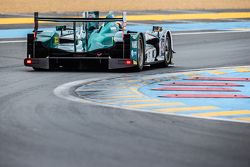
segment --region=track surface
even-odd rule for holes
[[[121,167],[134,166],[138,167],[167,166],[228,166],[250,166],[250,125],[246,124],[198,119],[125,111],[118,109],[113,109],[68,101],[56,97],[53,93],[53,89],[63,83],[90,78],[101,77],[118,77],[127,73],[123,72],[100,72],[96,71],[80,72],[35,72],[28,68],[23,67],[22,63],[26,50],[26,43],[12,43],[10,44],[0,44],[0,163],[1,167],[52,167],[84,166],[89,167],[94,166]],[[197,68],[203,68],[246,65],[250,65],[249,53],[250,33],[246,32],[236,33],[193,35],[174,36],[176,54],[175,59],[175,67],[163,69],[147,69],[140,73],[130,73],[130,75],[141,75],[192,69]]]

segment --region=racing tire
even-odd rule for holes
[[[170,63],[171,64],[172,63],[173,51],[172,49],[171,38],[169,34],[167,34],[166,39],[166,46],[165,50],[166,49],[165,51],[164,62],[159,63],[158,66],[161,67],[168,67]]]
[[[145,57],[144,42],[142,37],[141,34],[138,38],[138,49],[137,60],[137,64],[135,68],[135,71],[142,71],[145,63]]]
[[[46,71],[46,69],[39,68],[33,67],[32,67],[34,71]]]

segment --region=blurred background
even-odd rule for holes
[[[106,11],[113,10],[117,11],[124,10],[134,10],[138,11],[138,10],[142,11],[149,10],[182,10],[187,9],[191,10],[196,9],[202,9],[206,10],[213,9],[245,9],[250,8],[250,0],[76,0],[72,1],[68,0],[0,0],[0,13],[31,13],[35,11],[44,12],[76,12],[86,10],[95,10]]]

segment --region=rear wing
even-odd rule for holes
[[[39,22],[40,21],[57,22],[64,22],[73,23],[74,39],[74,50],[76,50],[76,23],[80,22],[81,23],[98,22],[114,22],[121,21],[122,23],[123,35],[127,22],[126,16],[126,12],[123,12],[123,13],[122,17],[118,18],[73,18],[65,17],[67,18],[55,17],[39,17],[38,12],[35,12],[34,15],[34,38],[36,38],[38,30]],[[86,45],[88,42],[88,37],[86,32]],[[85,26],[86,30],[87,28],[87,23]]]
[[[40,21],[57,22],[70,22],[74,24],[78,22],[86,23],[89,22],[114,22],[119,21],[123,22],[123,25],[126,25],[127,20],[126,19],[126,12],[123,12],[123,14],[121,18],[69,18],[51,17],[39,17],[38,12],[35,12],[34,15],[34,31],[37,31],[38,29],[38,22]]]

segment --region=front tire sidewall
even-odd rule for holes
[[[166,44],[168,48],[167,52],[169,53],[165,54],[164,61],[164,65],[167,67],[170,63],[171,65],[172,56],[173,52],[172,54],[172,48],[171,39],[169,35],[167,33],[166,40]]]
[[[141,36],[138,38],[138,49],[137,58],[137,62],[136,71],[141,71],[143,70],[144,62],[145,58],[144,60],[144,49],[143,40]]]

